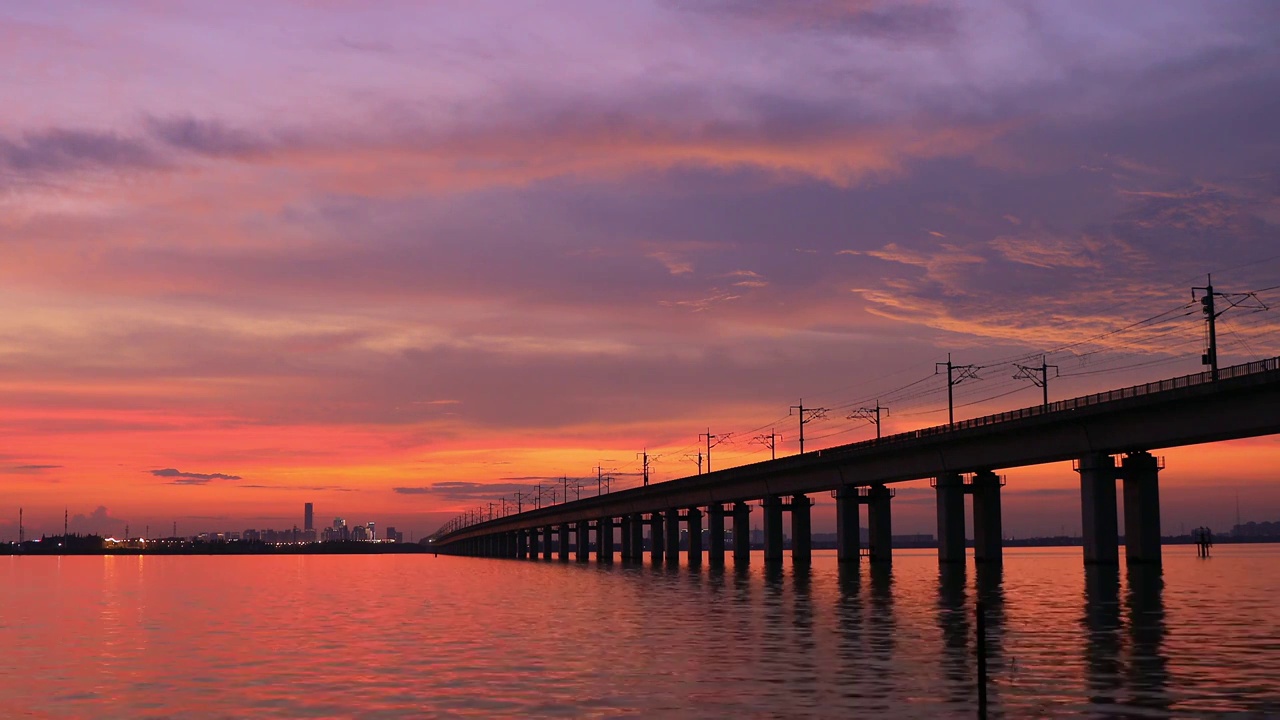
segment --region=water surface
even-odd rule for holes
[[[817,552],[811,570],[765,569],[758,553],[747,571],[677,568],[400,555],[362,556],[0,557],[0,586],[5,589],[0,635],[0,717],[557,717],[973,717],[976,706],[975,603],[981,597],[987,612],[993,717],[1192,717],[1280,715],[1280,546],[1217,546],[1213,559],[1199,560],[1191,547],[1166,547],[1164,572],[1084,569],[1079,549],[1008,549],[1003,572],[979,572],[972,566],[940,572],[933,551],[899,551],[890,571],[840,567],[832,554]]]

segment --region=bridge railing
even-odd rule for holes
[[[822,452],[840,452],[853,449],[909,441],[965,429],[981,427],[1058,412],[1067,411],[1113,401],[1215,382],[1212,373],[1207,371],[1174,378],[1127,387],[1031,407],[984,416],[954,423],[915,430],[843,446]],[[1219,381],[1266,372],[1280,370],[1280,357],[1222,368],[1218,372]]]

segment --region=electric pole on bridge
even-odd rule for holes
[[[602,495],[604,491],[609,491],[611,488],[612,477],[604,474],[602,466],[598,464],[596,468],[597,472],[597,496]]]
[[[789,415],[798,415],[799,419],[799,450],[800,454],[804,454],[804,426],[814,420],[824,418],[829,408],[804,408],[802,398],[799,405],[789,407]]]
[[[1048,371],[1051,367],[1055,372],[1054,377],[1058,377],[1059,366],[1055,365],[1047,365],[1046,357],[1042,354],[1042,364],[1038,367],[1025,366],[1015,363],[1019,373],[1014,375],[1012,379],[1028,379],[1036,386],[1043,389],[1043,406],[1047,408],[1049,404],[1048,389]]]
[[[757,436],[749,442],[753,444],[760,444],[768,448],[771,453],[771,459],[776,459],[776,447],[777,441],[781,440],[783,436],[777,433],[771,428],[770,434],[766,435],[762,434]]]
[[[1216,319],[1230,309],[1243,306],[1255,312],[1265,311],[1269,308],[1253,293],[1223,293],[1214,291],[1211,275],[1207,275],[1207,286],[1191,288],[1193,300],[1197,299],[1196,291],[1203,291],[1203,296],[1199,298],[1207,325],[1207,350],[1202,356],[1202,364],[1211,367],[1211,379],[1216,382],[1219,378],[1219,369],[1216,336]],[[1216,297],[1227,301],[1227,306],[1217,311],[1215,301]],[[1250,300],[1256,305],[1243,305]]]
[[[935,374],[940,374],[942,366],[946,368],[948,388],[948,399],[949,425],[954,424],[954,409],[953,388],[967,379],[980,379],[976,373],[977,367],[973,365],[954,365],[949,352],[947,363],[935,363]]]
[[[637,457],[642,459],[642,466],[643,486],[648,487],[650,480],[650,457],[645,449],[642,453],[638,453]]]
[[[696,461],[699,475],[702,475],[702,465],[703,455],[701,451],[697,451],[696,455],[692,454],[688,454],[683,457],[687,460]]]
[[[713,436],[712,429],[707,428],[707,432],[698,434],[698,439],[707,438],[707,470],[709,474],[712,469],[712,448],[727,440],[729,436]],[[699,452],[698,469],[698,475],[703,474],[703,461],[701,461],[701,452]]]
[[[859,408],[845,418],[851,420],[864,420],[873,423],[876,428],[876,438],[881,439],[881,415],[888,415],[888,409],[881,406],[878,400],[873,408]]]

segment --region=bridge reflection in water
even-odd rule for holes
[[[1267,675],[1276,658],[1236,657],[1242,620],[1268,625],[1266,583],[1254,583],[1240,618],[1225,601],[1207,612],[1198,606],[1201,592],[1228,599],[1230,587],[1200,584],[1194,556],[1171,558],[1166,566],[1082,566],[1072,550],[1016,548],[1003,564],[938,564],[927,550],[902,551],[894,564],[840,563],[830,551],[818,551],[809,565],[763,563],[757,551],[756,564],[734,568],[657,564],[576,565],[539,564],[520,574],[554,574],[556,585],[575,586],[572,576],[584,574],[625,590],[643,603],[644,631],[631,645],[609,651],[641,657],[636,670],[662,688],[668,674],[700,687],[698,698],[714,698],[706,716],[759,713],[822,717],[847,712],[889,717],[973,716],[977,706],[975,604],[981,599],[985,610],[991,716],[1178,715],[1189,707],[1206,712],[1258,710],[1280,690],[1280,678]],[[1217,578],[1221,584],[1245,579],[1280,555],[1274,547],[1268,557]],[[1200,632],[1237,637],[1218,646],[1198,646],[1190,640]],[[1172,611],[1166,610],[1166,576],[1174,575],[1178,598]],[[1231,563],[1236,547],[1226,547],[1214,562]],[[608,620],[599,627],[603,639],[610,636]],[[1171,624],[1178,628],[1178,641],[1170,644]]]

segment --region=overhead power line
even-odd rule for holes
[[[846,417],[847,419],[854,420],[864,420],[875,425],[876,429],[876,438],[881,439],[881,414],[888,415],[888,409],[881,406],[878,400],[873,408],[859,408]]]
[[[808,408],[804,407],[802,398],[799,405],[789,407],[799,418],[799,446],[800,454],[804,454],[804,426],[814,420],[824,418],[829,409],[824,407],[816,408]]]

